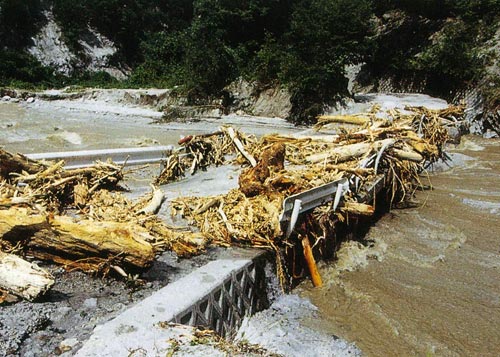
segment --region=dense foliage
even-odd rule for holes
[[[451,98],[455,92],[475,83],[481,78],[483,69],[488,63],[489,58],[484,52],[483,46],[494,34],[498,27],[500,8],[500,0],[386,0],[377,3],[375,14],[379,15],[379,26],[381,30],[376,39],[372,54],[367,59],[366,68],[372,78],[391,77],[398,82],[409,82],[420,83],[423,90],[435,95]]]
[[[290,119],[296,122],[310,121],[328,105],[347,95],[346,65],[364,63],[367,78],[393,77],[397,80],[409,79],[425,83],[426,90],[442,95],[463,87],[480,77],[485,60],[478,49],[493,34],[500,9],[500,0],[190,0],[0,0],[0,85],[6,85],[13,80],[54,86],[77,82],[116,85],[108,76],[77,73],[70,79],[54,75],[20,50],[29,45],[31,38],[44,21],[43,11],[51,9],[63,32],[65,41],[75,53],[84,54],[78,41],[91,29],[95,29],[115,42],[119,50],[113,61],[130,66],[133,70],[126,86],[180,86],[194,103],[220,94],[225,86],[238,77],[256,80],[263,85],[279,83],[287,87],[292,94],[293,111]]]

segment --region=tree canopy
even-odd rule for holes
[[[225,86],[238,77],[256,80],[264,85],[277,82],[288,88],[292,95],[293,109],[290,119],[296,122],[310,121],[328,105],[348,94],[345,72],[346,65],[363,63],[371,77],[417,78],[427,84],[427,90],[440,94],[461,87],[478,77],[483,60],[478,50],[496,28],[500,11],[500,0],[209,0],[0,0],[0,84],[5,84],[12,80],[57,84],[61,77],[54,77],[50,70],[41,68],[32,58],[20,50],[29,46],[31,38],[44,23],[43,10],[51,10],[63,31],[64,39],[73,51],[82,54],[79,41],[88,29],[94,29],[113,40],[118,49],[114,62],[127,64],[133,69],[128,86],[180,86],[193,102],[219,95]],[[85,77],[75,72],[77,80]]]

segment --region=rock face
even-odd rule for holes
[[[468,109],[466,113],[466,119],[469,125],[471,134],[482,134],[488,131],[493,131],[500,135],[500,111],[498,95],[500,91],[498,87],[500,83],[500,26],[492,39],[485,44],[481,51],[483,55],[488,55],[491,59],[489,65],[485,67],[483,78],[477,87],[469,91],[462,97]],[[495,104],[494,98],[488,98],[488,93],[496,90],[497,96]]]
[[[87,32],[79,42],[84,50],[85,56],[88,61],[85,66],[87,70],[92,71],[90,72],[102,71],[106,72],[115,78],[121,80],[126,79],[127,75],[124,71],[109,65],[109,59],[118,51],[113,42],[95,30],[89,27]]]
[[[84,52],[78,56],[72,52],[62,38],[62,32],[53,15],[50,11],[46,11],[44,14],[47,19],[47,23],[33,39],[33,45],[26,50],[37,59],[42,64],[50,67],[62,74],[68,76],[72,74],[75,70],[84,70],[92,72],[103,71],[118,79],[125,79],[127,75],[126,71],[109,65],[110,58],[115,54],[117,50],[112,41],[111,41],[93,29],[89,27],[83,38],[78,41]]]
[[[65,75],[69,75],[73,69],[73,64],[76,60],[76,59],[62,39],[62,33],[60,28],[55,21],[51,12],[45,12],[47,23],[36,36],[32,39],[34,43],[32,47],[28,48],[28,52],[36,58],[42,64],[54,68],[56,71]]]
[[[230,84],[226,89],[230,96],[232,101],[230,111],[235,112],[241,111],[249,115],[286,118],[289,114],[292,106],[290,100],[290,93],[285,89],[279,86],[273,86],[260,89],[256,82],[249,82],[239,78],[238,80]]]

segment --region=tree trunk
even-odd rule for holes
[[[31,301],[43,294],[54,284],[54,279],[48,272],[34,264],[30,263],[15,255],[5,253],[0,251],[0,288],[6,290],[12,294]]]
[[[310,163],[318,163],[326,160],[329,162],[336,162],[338,163],[348,161],[355,158],[359,157],[372,150],[377,150],[385,146],[387,147],[391,146],[395,143],[395,139],[384,139],[372,143],[370,142],[365,142],[357,143],[349,145],[341,146],[335,148],[324,153],[321,153],[308,156],[307,159]]]
[[[153,241],[153,237],[143,228],[134,224],[105,221],[101,222],[86,220],[77,221],[73,218],[62,216],[51,217],[40,214],[32,214],[26,209],[12,207],[7,210],[0,210],[0,247],[10,249],[17,246],[30,255],[42,260],[48,260],[86,271],[98,271],[103,268],[103,264],[110,263],[117,265],[123,264],[125,267],[142,268],[149,266],[154,258],[153,246],[147,241]]]
[[[8,179],[11,173],[20,173],[24,171],[30,174],[33,174],[42,171],[47,167],[35,161],[28,158],[21,154],[12,154],[0,148],[0,177]]]

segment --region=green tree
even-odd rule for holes
[[[8,48],[13,49],[18,49],[22,48],[30,43],[30,39],[36,32],[39,27],[43,17],[41,13],[42,8],[40,0],[27,0],[23,1],[15,0],[0,0],[0,49]]]
[[[361,62],[365,57],[368,47],[367,37],[370,32],[371,2],[362,0],[355,1],[345,0],[303,0],[296,3],[290,22],[290,29],[284,36],[284,48],[285,54],[281,66],[280,77],[283,82],[288,84],[292,92],[292,111],[291,120],[297,122],[309,122],[314,121],[316,116],[323,111],[325,104],[330,104],[347,94],[347,80],[345,76],[345,66]]]

